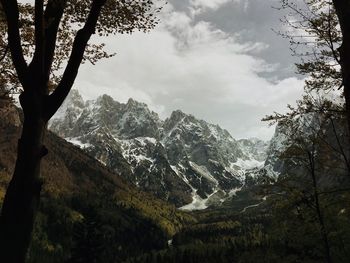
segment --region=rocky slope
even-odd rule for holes
[[[294,181],[295,185],[303,184],[306,188],[307,184],[311,184],[313,172],[317,183],[317,187],[328,190],[349,184],[349,156],[348,141],[345,118],[341,115],[335,115],[331,117],[319,114],[310,113],[301,116],[292,121],[278,124],[274,135],[270,142],[265,163],[262,170],[279,181]]]
[[[42,160],[42,168],[43,188],[41,194],[40,210],[37,216],[32,244],[29,254],[28,262],[90,262],[93,256],[95,262],[123,262],[127,257],[140,255],[148,251],[167,247],[167,240],[186,224],[194,222],[194,218],[187,213],[176,210],[174,205],[165,202],[156,198],[152,195],[141,191],[77,147],[49,131],[46,135],[45,144],[50,153]],[[0,125],[0,208],[9,181],[12,175],[16,158],[17,143],[21,130],[21,123],[18,111],[11,103],[0,101]]]
[[[84,149],[91,155],[107,166],[123,176],[128,180],[142,189],[153,193],[164,200],[171,202],[184,209],[202,209],[207,207],[211,204],[218,204],[234,193],[243,184],[247,170],[262,166],[266,157],[267,143],[257,139],[237,141],[225,130],[216,125],[210,124],[178,110],[173,112],[169,118],[161,120],[157,114],[149,110],[146,104],[131,99],[125,104],[114,101],[109,95],[103,95],[93,101],[84,101],[78,92],[74,89],[50,124],[50,129],[62,137]]]

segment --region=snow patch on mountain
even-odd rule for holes
[[[247,170],[255,168],[262,168],[264,165],[264,161],[260,161],[253,159],[245,159],[238,158],[236,162],[231,165],[239,167],[242,170]]]
[[[212,181],[217,187],[218,183],[218,180],[214,178],[205,166],[200,166],[195,163],[190,161],[190,166],[199,174],[210,181]]]
[[[204,199],[202,199],[197,193],[196,194],[197,190],[194,190],[192,193],[192,202],[179,208],[180,210],[189,211],[199,210],[203,210],[207,208],[209,208],[208,207],[207,203],[210,197],[210,196]]]
[[[179,110],[173,112],[170,117],[165,120],[161,120],[157,113],[150,111],[146,104],[131,99],[125,104],[114,101],[109,95],[103,95],[96,99],[84,102],[77,91],[72,91],[61,108],[50,123],[50,129],[87,151],[112,169],[119,170],[120,166],[126,165],[130,167],[130,174],[124,171],[121,175],[144,190],[150,191],[160,198],[173,202],[184,210],[205,209],[213,203],[219,203],[236,193],[244,183],[246,170],[260,169],[263,165],[267,155],[268,143],[255,138],[236,140],[224,129],[219,126],[197,119],[192,115],[186,114]]]
[[[78,139],[80,138],[66,138],[67,141],[77,146],[82,149],[89,148],[89,147],[93,147],[93,145],[89,143],[83,143]]]

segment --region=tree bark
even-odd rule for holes
[[[13,176],[7,190],[2,209],[0,220],[0,262],[15,263],[24,263],[30,242],[36,213],[38,209],[41,188],[40,169],[40,164],[42,157],[46,155],[47,151],[43,144],[43,140],[46,129],[46,121],[42,117],[42,97],[35,94],[22,93],[21,103],[24,110],[24,120],[22,134],[18,142],[18,148],[17,159]]]
[[[24,115],[24,120],[22,134],[19,140],[17,158],[14,174],[7,190],[3,204],[0,219],[0,263],[20,263],[25,262],[27,251],[29,247],[35,218],[38,208],[42,183],[40,179],[40,165],[42,157],[47,154],[47,149],[42,145],[48,121],[61,105],[68,94],[78,73],[79,67],[83,59],[85,49],[88,42],[95,29],[100,12],[107,0],[93,0],[84,26],[78,31],[73,44],[72,51],[61,81],[52,94],[48,96],[48,84],[59,24],[63,14],[66,1],[49,1],[44,13],[43,8],[43,0],[35,0],[35,51],[33,60],[29,67],[24,59],[18,22],[19,14],[17,0],[0,0],[5,10],[8,27],[8,38],[12,59],[24,91],[20,96],[20,100]],[[51,25],[44,31],[43,20],[50,20],[52,18]]]
[[[340,57],[340,63],[342,75],[344,91],[344,95],[345,99],[347,120],[348,125],[348,129],[349,143],[350,141],[350,0],[333,0],[334,5],[341,29],[342,35],[342,43],[339,49]]]

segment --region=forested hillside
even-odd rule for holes
[[[214,0],[38,0],[32,1],[0,0],[0,263],[238,263],[348,263],[350,258],[350,0],[345,0]],[[101,67],[92,67],[99,61]]]
[[[123,178],[111,171],[78,148],[49,132],[47,142],[50,153],[44,162],[44,188],[41,205],[29,254],[28,262],[200,262],[322,262],[325,256],[325,246],[315,204],[315,197],[312,193],[312,183],[307,174],[295,176],[284,171],[284,176],[274,183],[262,175],[259,177],[247,175],[244,187],[236,193],[235,198],[226,201],[220,207],[188,213],[184,213],[125,182]],[[349,196],[347,191],[335,191],[340,184],[333,184],[332,191],[321,196],[319,200],[327,235],[330,252],[335,262],[347,262],[350,246]],[[12,106],[3,108],[1,122],[2,139],[0,143],[1,187],[1,197],[10,177],[15,151],[15,143],[19,130],[20,119],[16,109]],[[345,188],[347,181],[342,181],[341,186]]]
[[[29,256],[29,262],[78,262],[89,262],[90,259],[99,262],[114,262],[152,250],[158,250],[167,246],[167,240],[179,230],[185,224],[196,221],[192,216],[176,210],[174,205],[167,204],[129,185],[119,176],[107,169],[97,161],[87,155],[78,148],[49,132],[46,142],[50,153],[43,163],[43,189],[41,205]],[[2,105],[0,121],[1,136],[0,149],[0,175],[1,185],[0,196],[2,201],[8,182],[10,179],[16,153],[16,143],[19,133],[20,118],[14,107]]]

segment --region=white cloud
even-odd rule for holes
[[[212,9],[214,10],[218,8],[224,4],[229,3],[227,2],[231,2],[234,0],[190,0],[190,3],[194,8],[199,9]],[[234,1],[238,1],[240,0],[236,0]]]
[[[219,9],[221,7],[229,3],[241,4],[242,3],[244,7],[244,11],[248,10],[249,4],[249,0],[189,0],[189,5],[188,9],[189,9],[192,16],[193,17],[208,11],[215,11]]]
[[[261,43],[238,44],[234,37],[215,28],[208,22],[200,21],[196,23],[186,14],[172,10],[170,6],[164,14],[162,26],[148,34],[136,33],[132,35],[120,35],[106,39],[110,48],[118,53],[116,57],[101,62],[95,67],[83,65],[76,84],[86,98],[92,98],[104,93],[109,94],[119,101],[125,101],[131,97],[149,104],[152,109],[160,113],[163,118],[168,116],[172,110],[179,109],[211,122],[216,123],[229,130],[234,137],[240,138],[253,136],[267,139],[273,134],[273,129],[268,129],[266,124],[261,123],[261,118],[274,111],[284,111],[286,103],[292,103],[301,95],[303,83],[295,78],[288,78],[276,83],[272,83],[259,76],[258,72],[271,70],[271,66],[251,55],[246,55],[247,50],[251,54],[269,46]],[[218,3],[223,1],[213,1]]]

